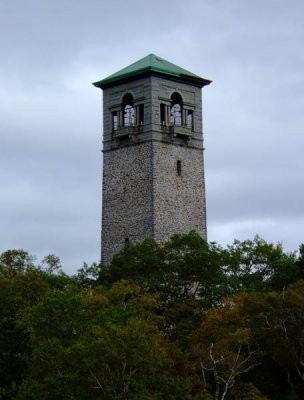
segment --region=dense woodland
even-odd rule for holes
[[[0,254],[0,400],[7,400],[92,400],[192,400],[295,400],[304,398],[304,244],[294,253],[285,253],[280,245],[270,244],[258,237],[251,241],[236,241],[225,249],[215,243],[207,243],[194,232],[184,235],[176,235],[166,244],[160,245],[150,238],[139,244],[127,243],[122,251],[114,257],[111,265],[84,265],[75,276],[68,276],[62,272],[59,259],[52,255],[44,258],[40,263],[23,250],[10,250]]]

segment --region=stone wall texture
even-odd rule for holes
[[[124,147],[104,153],[103,182],[102,221],[102,262],[109,263],[112,256],[121,249],[126,240],[134,242],[141,241],[145,238],[153,236],[153,211],[152,207],[153,203],[152,182],[152,142],[147,142],[132,146]]]
[[[199,149],[159,142],[153,142],[153,228],[154,238],[159,241],[166,241],[175,233],[181,233],[195,230],[204,237],[206,238],[207,234],[206,229],[206,216],[203,159],[203,152]],[[177,164],[178,160],[181,164],[181,176],[177,172]]]

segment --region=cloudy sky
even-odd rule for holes
[[[304,240],[304,154],[304,50],[304,0],[152,0],[0,0],[0,252],[10,248],[23,248],[39,258],[51,253],[60,256],[65,272],[72,273],[85,262],[99,261],[100,247],[102,102],[101,92],[90,83],[101,79],[150,53],[154,53],[214,82],[203,90],[208,225],[209,239],[225,245],[237,239],[253,238],[257,233],[268,241],[281,242],[287,250],[297,249]]]

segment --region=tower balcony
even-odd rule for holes
[[[113,130],[113,136],[114,138],[119,139],[129,137],[132,135],[137,134],[143,131],[143,125],[140,125],[136,126],[131,126],[123,127],[119,127],[115,130]]]
[[[192,135],[192,129],[186,126],[176,125],[170,125],[169,128],[170,135],[171,134],[175,136],[182,136],[188,138],[190,138]]]

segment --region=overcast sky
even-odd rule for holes
[[[258,234],[268,241],[282,242],[286,250],[295,250],[304,239],[304,188],[303,182],[304,160],[304,50],[304,0],[191,0],[185,1],[145,0],[0,0],[0,252],[10,248],[22,248],[39,258],[51,253],[59,255],[66,273],[74,273],[84,260],[89,263],[100,259],[101,177],[102,92],[92,86],[91,82],[102,79],[152,52],[214,82],[203,89],[207,206],[209,240],[216,241],[222,245],[231,244],[235,238],[243,240]]]

